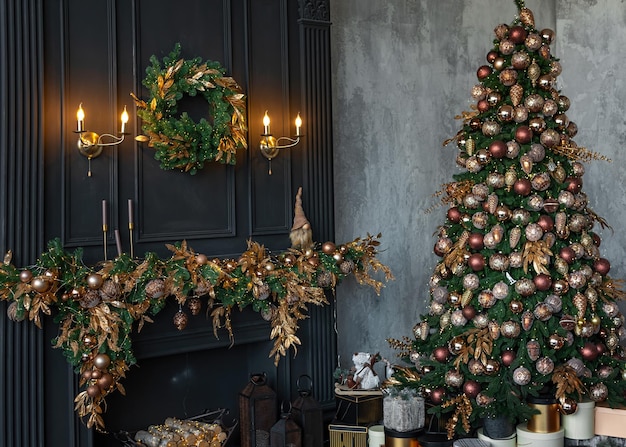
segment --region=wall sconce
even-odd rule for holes
[[[80,103],[77,113],[77,130],[74,132],[79,134],[77,145],[80,153],[88,158],[89,165],[88,172],[88,176],[92,177],[91,166],[91,159],[96,158],[100,155],[104,147],[118,145],[124,141],[124,137],[129,134],[126,131],[126,125],[130,119],[125,105],[121,117],[121,129],[119,133],[119,137],[115,135],[107,133],[100,135],[94,132],[85,130],[85,113],[82,107],[82,103]],[[112,140],[107,142],[104,141],[105,138]]]
[[[260,141],[259,148],[263,156],[267,158],[269,162],[269,175],[272,175],[271,164],[272,159],[276,157],[281,149],[285,149],[293,147],[299,143],[302,136],[301,133],[302,120],[298,112],[295,122],[296,133],[295,134],[295,138],[286,137],[286,136],[275,138],[270,131],[270,119],[266,110],[263,120],[264,132]],[[281,144],[282,141],[286,142],[285,144]]]

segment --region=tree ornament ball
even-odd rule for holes
[[[512,26],[509,30],[508,37],[512,42],[516,44],[520,44],[524,42],[528,34],[524,27],[520,25]]]
[[[86,390],[87,395],[91,398],[94,399],[101,395],[102,391],[100,387],[96,384],[92,384],[87,387]]]
[[[482,113],[483,113],[489,110],[490,106],[486,99],[484,99],[477,102],[477,110]]]
[[[572,193],[574,194],[578,194],[581,190],[583,185],[582,178],[580,177],[569,177],[565,179],[566,189]]]
[[[484,269],[485,265],[485,260],[484,256],[480,253],[475,253],[470,255],[467,262],[470,267],[473,271],[480,271]]]
[[[333,242],[329,241],[326,241],[322,246],[322,252],[326,254],[331,255],[335,252],[336,248],[336,246]]]
[[[208,263],[208,257],[204,254],[197,254],[196,257],[196,263],[199,265],[204,265]]]
[[[462,312],[463,316],[468,320],[472,320],[476,315],[476,310],[473,306],[469,305],[463,307]]]
[[[516,180],[513,186],[513,189],[515,193],[521,196],[528,196],[532,191],[532,185],[529,179],[523,178],[524,179],[520,179]]]
[[[578,408],[577,402],[571,398],[565,397],[559,400],[559,413],[566,415],[571,415],[575,414]]]
[[[542,228],[544,232],[549,232],[553,230],[554,226],[554,221],[551,216],[547,215],[541,215],[538,219],[537,224]]]
[[[533,281],[536,287],[536,289],[540,291],[544,291],[549,290],[552,284],[552,280],[550,276],[546,274],[542,273],[540,273],[533,278]]]
[[[477,76],[479,80],[483,80],[489,76],[492,72],[493,71],[491,67],[487,65],[483,65],[478,68],[477,72]]]
[[[522,144],[526,144],[530,142],[532,138],[533,134],[532,130],[527,126],[523,125],[516,127],[515,134],[515,139],[518,143]]]
[[[93,362],[95,367],[101,370],[106,370],[109,366],[111,362],[110,358],[107,354],[103,353],[99,353],[94,357]]]
[[[559,251],[559,255],[563,260],[569,264],[570,264],[576,260],[576,254],[574,250],[570,247],[568,246],[569,247],[564,247]]]
[[[94,370],[89,371],[90,375],[89,379],[94,379],[96,380],[101,378],[103,374],[103,372],[102,371],[98,369],[94,369]]]
[[[488,148],[489,151],[491,155],[495,158],[503,158],[507,153],[507,146],[505,142],[500,140],[494,140],[496,141],[491,142]]]
[[[530,382],[532,376],[530,372],[526,367],[520,366],[513,371],[513,380],[516,384],[521,386],[526,385]]]
[[[608,388],[604,383],[600,382],[593,385],[590,389],[590,398],[596,402],[601,402],[606,400],[608,396]]]
[[[31,270],[25,269],[20,272],[20,281],[24,283],[26,283],[30,282],[33,277],[33,274]]]
[[[509,367],[513,362],[516,358],[516,352],[512,350],[505,350],[502,354],[502,363],[504,366]]]
[[[596,359],[598,355],[598,351],[594,343],[590,342],[586,342],[580,349],[581,356],[582,356],[585,361],[592,361]]]
[[[607,275],[610,270],[611,266],[609,261],[604,258],[600,258],[595,261],[594,260],[593,269],[601,275],[603,276]]]
[[[445,396],[445,392],[444,388],[439,387],[432,390],[430,394],[430,399],[433,404],[438,405],[442,403]]]
[[[463,392],[471,399],[476,397],[481,391],[481,385],[477,382],[473,380],[467,380],[463,385]]]
[[[50,288],[51,284],[46,278],[42,277],[36,277],[31,281],[31,285],[34,290],[39,293],[43,293],[47,292]]]
[[[454,223],[459,223],[461,219],[462,214],[458,208],[456,207],[450,207],[447,212],[447,219]]]
[[[87,284],[89,288],[94,289],[98,289],[102,286],[103,282],[103,278],[100,274],[94,273],[87,275]]]
[[[483,249],[484,247],[484,238],[482,234],[478,233],[471,233],[468,239],[468,243],[470,247],[474,250],[478,251]]]
[[[442,346],[437,348],[433,351],[433,355],[435,359],[435,360],[441,363],[445,363],[447,360],[450,354],[448,347]]]
[[[97,384],[102,390],[106,391],[110,389],[114,382],[113,376],[109,373],[108,372],[104,372],[101,377],[97,380]]]
[[[497,51],[492,50],[487,53],[486,58],[487,62],[492,63],[493,63],[495,59],[499,56]]]

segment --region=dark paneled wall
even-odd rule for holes
[[[59,237],[66,248],[84,247],[85,261],[92,264],[104,258],[101,201],[109,203],[108,227],[121,230],[123,250],[129,250],[127,200],[132,199],[135,209],[135,253],[155,252],[164,257],[169,255],[164,244],[186,239],[191,247],[212,257],[238,257],[250,237],[274,251],[288,248],[295,190],[304,187],[304,206],[318,241],[333,239],[332,162],[328,1],[286,0],[28,0],[8,0],[0,4],[0,96],[2,107],[0,118],[0,253],[13,250],[16,265],[32,264],[50,239]],[[132,115],[129,128],[133,135],[142,133],[130,92],[146,99],[147,91],[141,84],[151,54],[162,60],[180,42],[183,57],[219,61],[247,94],[249,148],[238,152],[236,166],[209,163],[195,175],[161,170],[150,148],[129,138],[91,162],[92,177],[88,177],[88,161],[76,150],[76,111],[80,102],[86,111],[86,128],[101,133],[115,133],[119,126],[119,115],[125,104]],[[72,400],[78,389],[76,377],[59,352],[48,348],[57,328],[48,322],[43,332],[27,323],[14,324],[6,319],[6,305],[0,304],[0,444],[8,446],[94,445],[94,436],[74,417]],[[312,318],[304,323],[300,333],[304,345],[295,359],[287,357],[273,373],[280,396],[290,399],[299,373],[314,376],[316,395],[329,409],[332,405],[332,375],[336,353],[332,306],[312,310]],[[296,148],[282,152],[272,163],[272,176],[258,148],[264,110],[270,111],[274,135],[292,135],[295,113],[302,113],[304,139]],[[143,359],[183,353],[191,335],[166,339],[173,346],[169,352],[150,352],[150,335],[136,338]],[[178,104],[196,119],[204,113],[202,100],[186,98]],[[107,235],[107,257],[116,254],[112,230]],[[254,355],[240,365],[245,373],[254,372]],[[242,331],[257,331],[258,320],[248,330],[243,318]],[[242,336],[241,343],[256,341],[255,337]],[[201,349],[224,349],[220,344]]]

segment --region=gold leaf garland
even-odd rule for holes
[[[249,306],[270,323],[270,337],[275,344],[269,354],[276,364],[291,350],[295,353],[302,342],[297,335],[300,320],[306,319],[309,305],[328,305],[325,290],[330,291],[348,275],[353,274],[359,283],[372,287],[379,294],[384,283],[370,276],[377,272],[384,275],[384,281],[394,279],[391,271],[377,259],[380,234],[337,246],[343,255],[337,258],[315,247],[305,250],[291,249],[275,255],[256,242],[249,241],[247,249],[238,259],[210,260],[204,255],[193,251],[185,242],[166,246],[173,253],[169,259],[160,259],[155,253],[147,253],[142,261],[133,259],[124,254],[112,260],[101,262],[92,268],[83,264],[81,248],[72,253],[65,251],[58,239],[51,240],[35,265],[21,269],[12,266],[10,252],[0,266],[0,300],[9,301],[8,316],[15,321],[29,320],[41,328],[43,317],[53,315],[59,326],[58,336],[53,340],[53,347],[62,349],[68,361],[81,376],[80,385],[85,388],[75,397],[75,410],[89,428],[104,429],[105,396],[116,390],[125,393],[121,382],[130,366],[136,363],[133,353],[131,335],[134,330],[139,331],[164,307],[169,296],[183,307],[189,297],[206,296],[215,335],[219,329],[226,328],[232,344],[234,336],[230,318],[233,308],[243,309]],[[328,286],[318,280],[321,275],[332,276]]]

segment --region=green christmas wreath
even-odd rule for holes
[[[205,161],[217,161],[234,165],[237,148],[247,148],[245,117],[245,97],[236,81],[232,77],[224,76],[224,70],[218,62],[203,61],[199,58],[188,60],[180,57],[181,46],[177,43],[171,53],[163,59],[163,67],[154,54],[150,59],[151,64],[146,70],[146,76],[142,83],[149,91],[150,97],[146,102],[131,93],[138,108],[137,114],[143,120],[142,129],[145,134],[136,137],[137,141],[144,142],[156,150],[155,159],[159,161],[162,170],[178,169],[194,174],[203,167]],[[209,105],[210,120],[203,118],[196,122],[185,112],[179,114],[177,103],[184,95],[193,96],[202,95]]]

